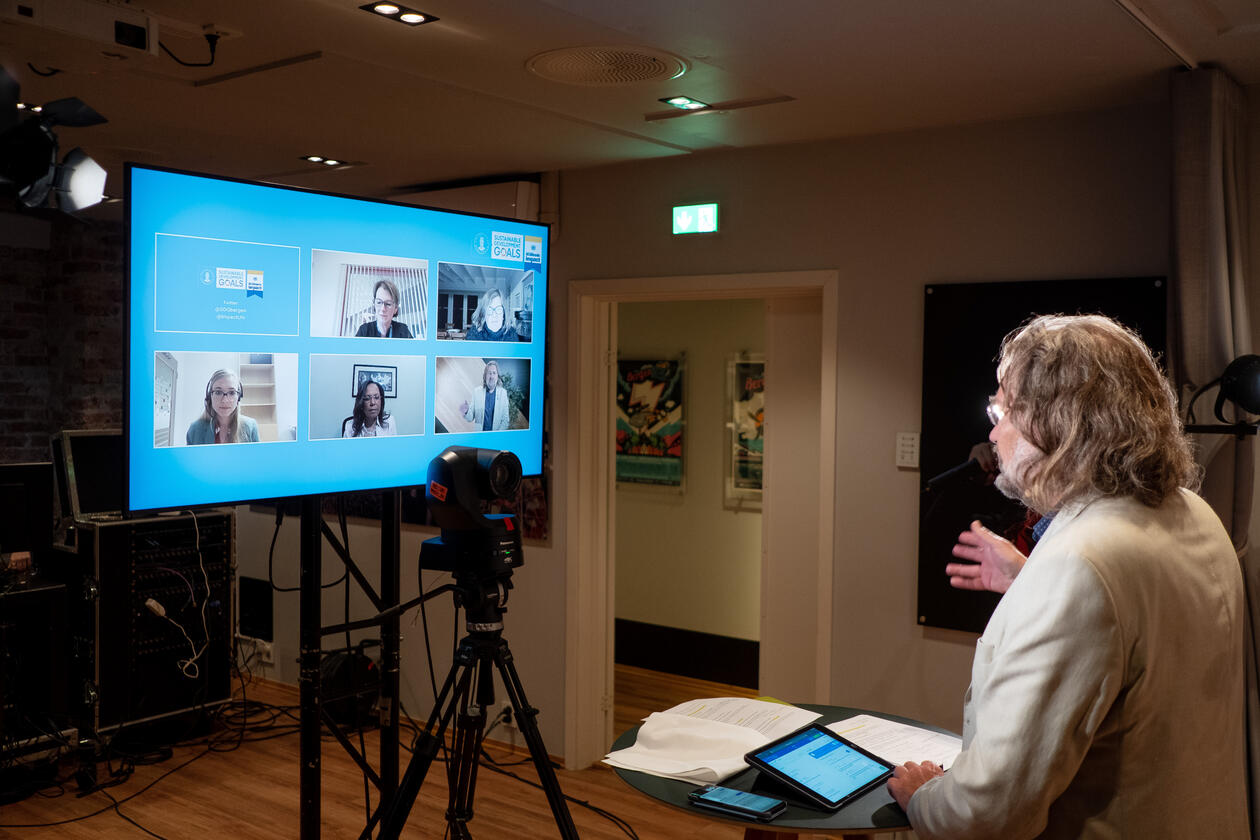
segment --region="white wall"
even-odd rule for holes
[[[838,480],[837,484],[832,702],[883,709],[959,729],[974,636],[923,629],[916,624],[917,475],[894,467],[895,433],[920,428],[922,291],[926,283],[1152,275],[1168,273],[1168,138],[1166,109],[1155,106],[811,144],[724,152],[564,173],[561,188],[562,238],[555,244],[553,276],[563,279],[837,268],[845,311],[839,324]],[[724,231],[713,238],[670,237],[669,206],[702,200],[720,201]],[[567,370],[567,358],[552,356],[553,395],[563,389],[555,380]],[[562,282],[552,285],[552,306],[565,303]],[[566,321],[553,307],[552,324]]]
[[[923,629],[915,623],[917,476],[894,467],[894,434],[920,427],[922,286],[941,282],[1168,274],[1168,113],[1164,107],[1153,106],[791,146],[720,152],[562,173],[560,205],[563,232],[553,244],[549,360],[553,493],[550,547],[526,547],[526,565],[516,573],[506,632],[550,752],[563,753],[566,482],[566,440],[568,280],[834,268],[840,273],[844,313],[837,327],[840,341],[837,455],[833,701],[906,715],[958,729],[974,636]],[[721,201],[723,232],[711,237],[670,237],[669,206],[702,200]],[[271,517],[244,512],[240,524],[242,573],[265,576]],[[407,709],[415,715],[428,710],[417,628],[409,628],[403,656]],[[296,596],[280,596],[276,612],[278,659],[296,657]],[[287,524],[278,549],[277,569],[296,581],[296,528]],[[414,559],[422,534],[407,531],[403,557]],[[372,528],[355,526],[357,545],[376,544]],[[285,661],[281,676],[296,681],[296,667]],[[430,621],[449,637],[449,620]],[[411,570],[403,595],[416,591]],[[329,596],[329,620],[341,611]]]
[[[625,303],[618,306],[619,357],[638,360],[675,359],[685,353],[684,390],[684,489],[622,484],[616,492],[616,618],[751,640],[760,639],[761,514],[757,511],[736,511],[723,508],[727,361],[737,353],[760,353],[764,347],[765,303],[753,300],[656,303]]]

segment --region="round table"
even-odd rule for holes
[[[828,834],[859,838],[878,833],[910,830],[906,814],[894,801],[883,784],[833,812],[811,808],[792,799],[790,794],[758,787],[759,772],[751,767],[720,783],[726,787],[762,793],[784,799],[788,808],[770,823],[758,823],[725,816],[689,805],[687,795],[697,787],[696,783],[665,778],[637,771],[613,768],[619,777],[634,789],[660,802],[683,809],[689,814],[744,826],[746,840],[786,840],[798,834]],[[908,718],[848,707],[800,704],[800,708],[819,713],[818,723],[828,724],[862,714],[866,714],[947,734],[955,733]],[[634,727],[618,737],[612,746],[613,751],[634,745],[639,727]]]

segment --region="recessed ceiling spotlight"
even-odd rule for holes
[[[708,104],[685,96],[675,96],[658,100],[680,110],[691,111],[706,109],[712,107]]]
[[[376,2],[363,5],[359,7],[363,10],[409,26],[417,26],[437,21],[438,17],[395,3]]]
[[[358,162],[316,154],[299,155],[301,161],[320,166],[342,168],[353,167],[362,165],[362,162]]]

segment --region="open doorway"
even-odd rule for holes
[[[744,488],[762,483],[760,464],[751,460],[747,445],[736,469],[738,443],[752,443],[760,453],[762,410],[738,431],[732,419],[732,402],[746,395],[735,391],[732,376],[764,366],[766,303],[764,299],[631,302],[617,305],[618,348],[615,518],[614,731],[621,732],[648,714],[698,696],[757,696],[760,630],[761,498]]]
[[[579,281],[570,282],[568,301],[568,383],[565,480],[568,509],[566,531],[565,761],[569,767],[582,767],[602,757],[613,737],[615,570],[615,472],[612,442],[612,395],[617,345],[616,304],[627,302],[765,298],[767,317],[766,377],[775,385],[767,390],[767,417],[775,417],[774,401],[783,400],[779,430],[768,420],[766,450],[776,453],[765,469],[767,505],[763,506],[759,691],[799,702],[828,702],[831,681],[832,527],[836,481],[836,325],[838,321],[838,278],[835,271],[796,272]]]

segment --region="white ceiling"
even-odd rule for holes
[[[72,8],[105,0],[0,0],[0,63],[21,82],[23,99],[36,103],[76,95],[109,119],[105,126],[58,129],[63,151],[79,144],[110,170],[110,192],[121,190],[121,163],[126,160],[367,196],[397,196],[406,185],[587,166],[726,148],[788,143],[1107,107],[1164,97],[1168,71],[1184,63],[1216,64],[1244,84],[1260,84],[1260,2],[1245,0],[783,0],[767,3],[722,0],[410,0],[409,5],[441,18],[433,24],[410,28],[362,11],[357,0],[140,0],[113,5],[156,17],[161,42],[186,61],[206,60],[203,25],[224,32],[213,67],[184,68],[169,57],[115,47],[12,19],[15,5]],[[545,80],[526,69],[528,59],[546,50],[587,46],[648,48],[682,57],[689,70],[679,79],[610,86],[581,86]],[[786,101],[668,119],[645,119],[666,110],[659,98],[681,93],[709,102]],[[336,170],[299,161],[309,151],[362,163]]]

